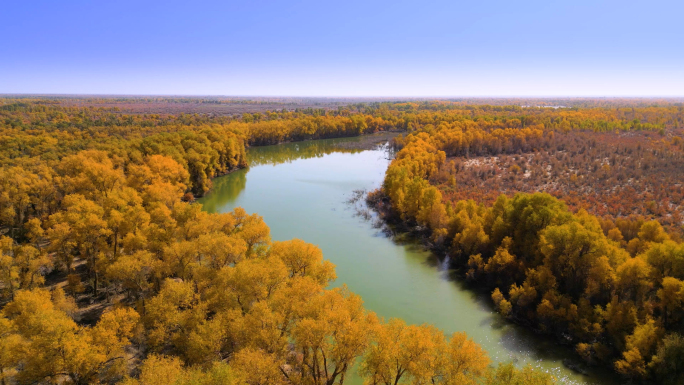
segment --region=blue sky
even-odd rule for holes
[[[684,1],[493,1],[353,1],[172,1],[101,1],[5,1],[0,11],[0,93],[49,93],[283,96],[684,96]]]

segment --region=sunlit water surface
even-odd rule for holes
[[[370,190],[380,186],[389,163],[389,153],[384,149],[358,151],[342,150],[334,146],[334,142],[359,140],[347,139],[323,140],[252,148],[248,150],[251,167],[215,179],[213,191],[199,201],[207,212],[227,212],[242,206],[247,212],[261,215],[270,228],[273,240],[302,239],[321,248],[325,257],[336,265],[337,279],[333,286],[345,285],[363,298],[366,308],[387,319],[396,317],[415,324],[431,323],[449,334],[463,330],[488,352],[493,361],[512,361],[519,366],[529,364],[552,373],[565,384],[616,384],[614,378],[605,372],[592,372],[587,376],[576,373],[566,368],[561,361],[573,357],[571,351],[518,326],[506,322],[494,311],[488,295],[470,289],[460,281],[453,279],[434,255],[414,242],[391,239],[373,225],[374,219],[369,220],[359,215],[359,209],[365,209],[363,202],[349,204],[355,190]],[[347,382],[353,385],[362,384],[354,372]]]

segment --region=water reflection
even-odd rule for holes
[[[248,172],[248,169],[241,169],[231,173],[229,177],[220,177],[213,180],[213,186],[210,193],[212,197],[211,199],[203,199],[201,200],[204,210],[210,212],[216,212],[222,207],[233,204],[239,197],[244,190],[247,182],[246,176]]]
[[[302,159],[319,158],[334,152],[348,153],[353,154],[363,151],[359,149],[341,147],[340,143],[347,143],[351,141],[359,141],[359,138],[337,138],[333,139],[317,140],[283,144],[274,146],[253,147],[249,149],[247,153],[250,166],[269,165],[276,165],[284,163],[290,163],[296,160]],[[275,146],[278,151],[273,151]]]

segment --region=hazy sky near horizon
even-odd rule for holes
[[[625,1],[609,0],[539,1],[431,1],[316,1],[302,0],[280,1],[157,1],[40,0],[34,1],[7,1],[0,12],[0,93],[162,94],[169,95],[386,96],[684,96],[684,0]]]

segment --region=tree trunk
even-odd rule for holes
[[[98,280],[99,278],[97,270],[93,269],[94,273],[94,296],[96,297],[98,293]]]

